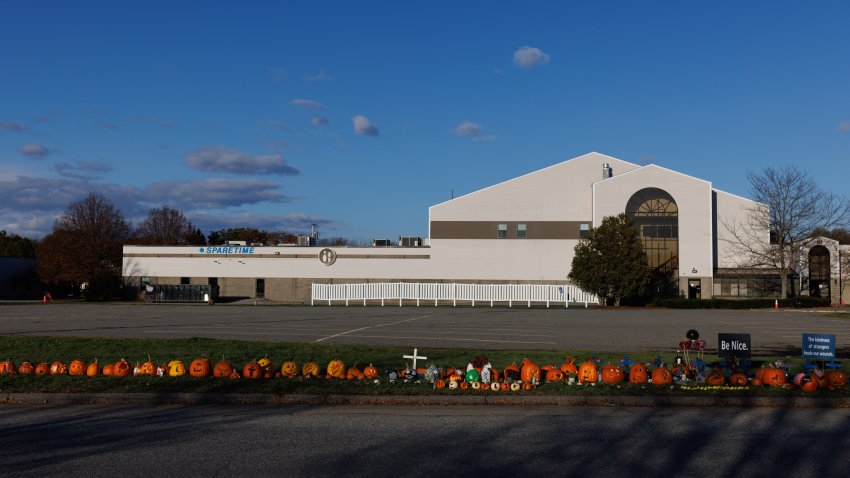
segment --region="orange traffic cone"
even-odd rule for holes
[[[775,300],[774,309],[777,310],[779,309],[778,299]]]
[[[47,297],[45,294],[43,297],[43,303],[47,303]]]

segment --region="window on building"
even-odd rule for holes
[[[180,284],[183,285],[189,285],[190,283],[190,278],[188,277],[181,277],[180,280]]]
[[[261,278],[256,279],[255,297],[258,298],[264,298],[265,292],[265,279]]]
[[[657,271],[675,276],[678,270],[678,208],[676,202],[669,193],[657,188],[646,188],[634,193],[627,203],[625,210],[627,215],[638,229],[649,266]],[[722,284],[723,291],[731,290],[731,283]]]
[[[589,236],[590,228],[590,224],[585,223],[581,224],[580,223],[579,236],[582,240],[583,239],[587,238]]]
[[[507,224],[498,224],[498,227],[497,236],[499,239],[503,239],[507,238]]]
[[[525,224],[517,224],[517,239],[526,239],[527,237],[527,225]]]

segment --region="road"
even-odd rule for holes
[[[468,347],[482,349],[560,349],[624,352],[675,350],[689,329],[696,329],[707,342],[709,353],[715,353],[718,332],[751,334],[754,353],[799,355],[802,332],[835,334],[839,354],[850,353],[850,320],[838,317],[828,311],[718,310],[609,309],[562,308],[542,309],[513,308],[387,307],[298,307],[235,305],[95,304],[57,302],[49,304],[0,305],[0,335],[45,335],[165,338],[204,337],[267,341],[394,345],[417,347]]]
[[[7,406],[0,407],[0,475],[20,477],[69,476],[103,477],[126,476],[312,476],[456,476],[658,476],[845,476],[850,460],[845,446],[850,440],[849,411],[832,409],[636,408],[453,406],[440,407],[356,406],[302,407],[298,406]]]

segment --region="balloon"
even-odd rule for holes
[[[474,369],[469,369],[471,370],[468,370],[465,376],[465,381],[468,382],[478,382],[480,378],[479,373],[478,371]]]
[[[691,329],[687,331],[686,336],[689,340],[695,340],[699,338],[699,333],[696,329]]]

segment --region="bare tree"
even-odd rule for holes
[[[819,230],[830,229],[846,225],[850,214],[850,202],[830,192],[822,190],[808,174],[795,166],[784,166],[778,169],[765,168],[760,175],[749,171],[746,176],[750,184],[752,197],[759,204],[747,211],[746,219],[739,222],[721,219],[721,223],[729,233],[729,243],[741,267],[774,269],[781,279],[781,297],[787,297],[789,290],[788,278],[799,258],[800,247]],[[769,231],[770,241],[764,240]]]
[[[86,284],[86,297],[90,299],[102,299],[111,297],[120,285],[123,243],[129,236],[130,228],[119,210],[105,197],[96,193],[90,193],[87,197],[77,202],[71,203],[65,212],[55,223],[53,232],[45,238],[45,248],[38,251],[39,270],[45,281]]]
[[[134,240],[143,245],[184,245],[196,243],[198,234],[195,227],[185,216],[181,211],[164,206],[160,208],[154,208],[149,211],[148,215],[137,227],[134,234]]]

